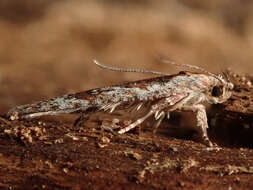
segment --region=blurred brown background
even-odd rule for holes
[[[99,69],[91,63],[94,58],[105,64],[118,66],[151,69],[171,73],[175,72],[175,68],[158,62],[157,57],[161,55],[177,62],[197,65],[213,72],[218,72],[229,67],[234,71],[240,73],[252,73],[253,65],[252,61],[253,37],[253,1],[219,0],[206,1],[198,0],[161,1],[151,0],[77,0],[73,1],[63,0],[0,0],[0,113],[4,113],[10,108],[19,104],[29,103],[38,100],[55,96],[84,90],[129,80],[135,80],[147,77],[140,74],[116,73]]]

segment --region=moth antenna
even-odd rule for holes
[[[214,77],[223,83],[225,82],[222,79],[221,81],[221,77],[216,75],[216,74],[209,72],[202,68],[197,66],[186,64],[178,63],[172,62],[174,61],[164,60],[164,59],[160,61],[167,64],[175,65],[175,66],[187,68],[193,71],[195,70],[196,71],[200,71],[202,73],[210,75]]]
[[[170,75],[170,74],[162,72],[147,70],[141,69],[129,68],[125,68],[115,67],[104,65],[100,63],[96,60],[93,60],[93,63],[102,68],[105,69],[113,71],[122,72],[133,72],[137,73],[150,74],[159,75],[166,76]]]
[[[172,62],[174,61],[165,60],[161,60],[161,62],[168,64],[175,65],[175,66],[187,68],[191,70],[192,71],[200,71],[200,72],[214,76],[218,77],[216,75],[212,73],[207,71],[204,69],[194,65],[185,64],[181,63],[180,64],[178,63]]]
[[[231,82],[230,80],[229,73],[228,75],[227,71],[223,71],[225,72],[222,72],[222,77],[225,78],[226,81]]]

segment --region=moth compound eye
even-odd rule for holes
[[[217,97],[221,96],[223,94],[223,90],[222,86],[214,86],[211,93],[212,96]]]

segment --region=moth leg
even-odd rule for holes
[[[169,121],[170,117],[170,112],[168,110],[167,114],[167,118]]]
[[[205,107],[204,105],[199,104],[197,105],[190,106],[184,107],[183,106],[183,110],[190,110],[196,113],[197,124],[198,130],[200,137],[204,144],[205,144],[210,147],[214,146],[213,145],[211,141],[209,139],[207,133],[208,124],[207,121],[207,117]]]
[[[147,114],[143,117],[139,119],[133,123],[128,126],[124,128],[117,132],[120,134],[122,134],[134,128],[138,125],[140,124],[150,116],[153,114],[154,114],[155,110],[153,109],[152,109],[147,113],[149,114]]]
[[[153,131],[154,135],[155,134],[162,121],[165,117],[166,115],[164,111],[163,111],[161,112],[160,112],[157,118],[158,120]]]
[[[89,118],[89,115],[82,113],[80,117],[79,117],[75,120],[74,124],[75,128],[76,126],[80,126],[84,124]]]

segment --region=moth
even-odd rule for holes
[[[10,110],[7,115],[13,120],[20,118],[33,118],[47,115],[51,115],[75,113],[81,113],[84,115],[89,115],[98,111],[103,111],[111,113],[117,110],[123,110],[130,106],[134,108],[136,112],[148,105],[148,112],[127,126],[118,131],[119,134],[123,134],[139,125],[152,115],[157,121],[155,128],[160,125],[161,121],[172,112],[176,110],[183,111],[191,111],[196,114],[197,126],[197,132],[202,142],[206,145],[211,147],[213,144],[209,139],[207,133],[208,124],[207,119],[206,109],[204,105],[206,103],[213,104],[222,103],[231,97],[234,85],[228,79],[225,75],[216,75],[199,67],[186,64],[179,64],[165,60],[162,62],[183,67],[188,71],[182,71],[177,74],[170,75],[166,73],[154,71],[135,69],[127,69],[116,67],[107,66],[102,64],[95,60],[92,60],[96,65],[105,69],[122,72],[133,72],[155,74],[160,76],[153,78],[130,82],[118,85],[109,86],[101,88],[97,88],[86,91],[73,94],[69,94],[47,100],[37,102],[30,104],[18,106]]]

